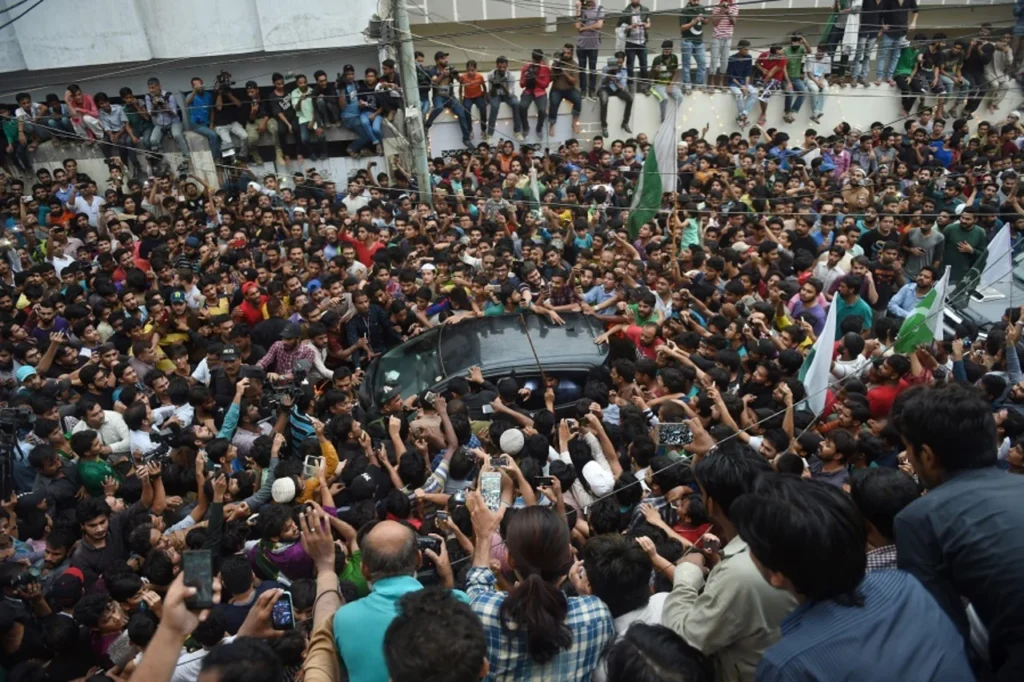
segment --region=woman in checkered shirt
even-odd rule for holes
[[[503,515],[487,508],[478,491],[467,498],[475,534],[473,565],[467,575],[467,588],[472,608],[482,621],[487,641],[488,681],[589,682],[605,647],[615,636],[613,621],[609,609],[599,598],[586,594],[585,580],[579,567],[574,565],[570,547],[569,529],[564,515],[552,507],[534,506],[512,511],[504,534],[508,565],[514,573],[515,585],[507,593],[495,589],[496,578],[490,569],[492,540],[499,541],[498,530]],[[573,585],[585,586],[577,591],[584,596],[566,596],[561,587],[571,572]]]

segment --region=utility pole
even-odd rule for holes
[[[427,140],[423,125],[423,119],[418,86],[417,71],[407,6],[407,0],[394,0],[393,10],[395,27],[399,44],[399,55],[400,75],[405,104],[404,116],[406,133],[412,152],[419,193],[419,200],[432,205],[432,191],[427,150]]]

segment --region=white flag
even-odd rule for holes
[[[824,326],[811,350],[806,357],[800,372],[800,378],[804,385],[807,394],[806,403],[809,408],[816,416],[821,414],[825,407],[835,341],[837,306],[834,302],[829,308]]]
[[[986,268],[981,272],[978,288],[982,289],[1002,280],[1010,275],[1012,271],[1012,246],[1010,226],[1007,222],[993,238],[988,245],[988,255],[986,261]]]

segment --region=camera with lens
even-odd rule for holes
[[[298,401],[303,392],[305,387],[309,386],[308,375],[313,365],[310,361],[301,359],[294,362],[292,370],[292,380],[291,384],[278,388],[271,392],[264,394],[264,405],[268,408],[276,411],[282,407],[282,400],[286,395],[292,398],[293,404]]]
[[[214,90],[222,92],[229,90],[235,83],[230,73],[230,72],[223,70],[218,73],[215,79]]]

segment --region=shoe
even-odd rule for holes
[[[543,139],[543,135],[544,135],[542,127],[539,127],[535,129],[536,135],[538,139]]]
[[[622,127],[622,128],[626,133],[631,134],[632,134],[632,130],[627,122],[623,122]]]
[[[602,137],[606,138],[610,137],[609,131],[607,127],[603,127],[601,131]]]
[[[515,131],[514,136],[516,140],[521,142],[525,140],[525,139],[524,135],[520,132],[516,132]]]

